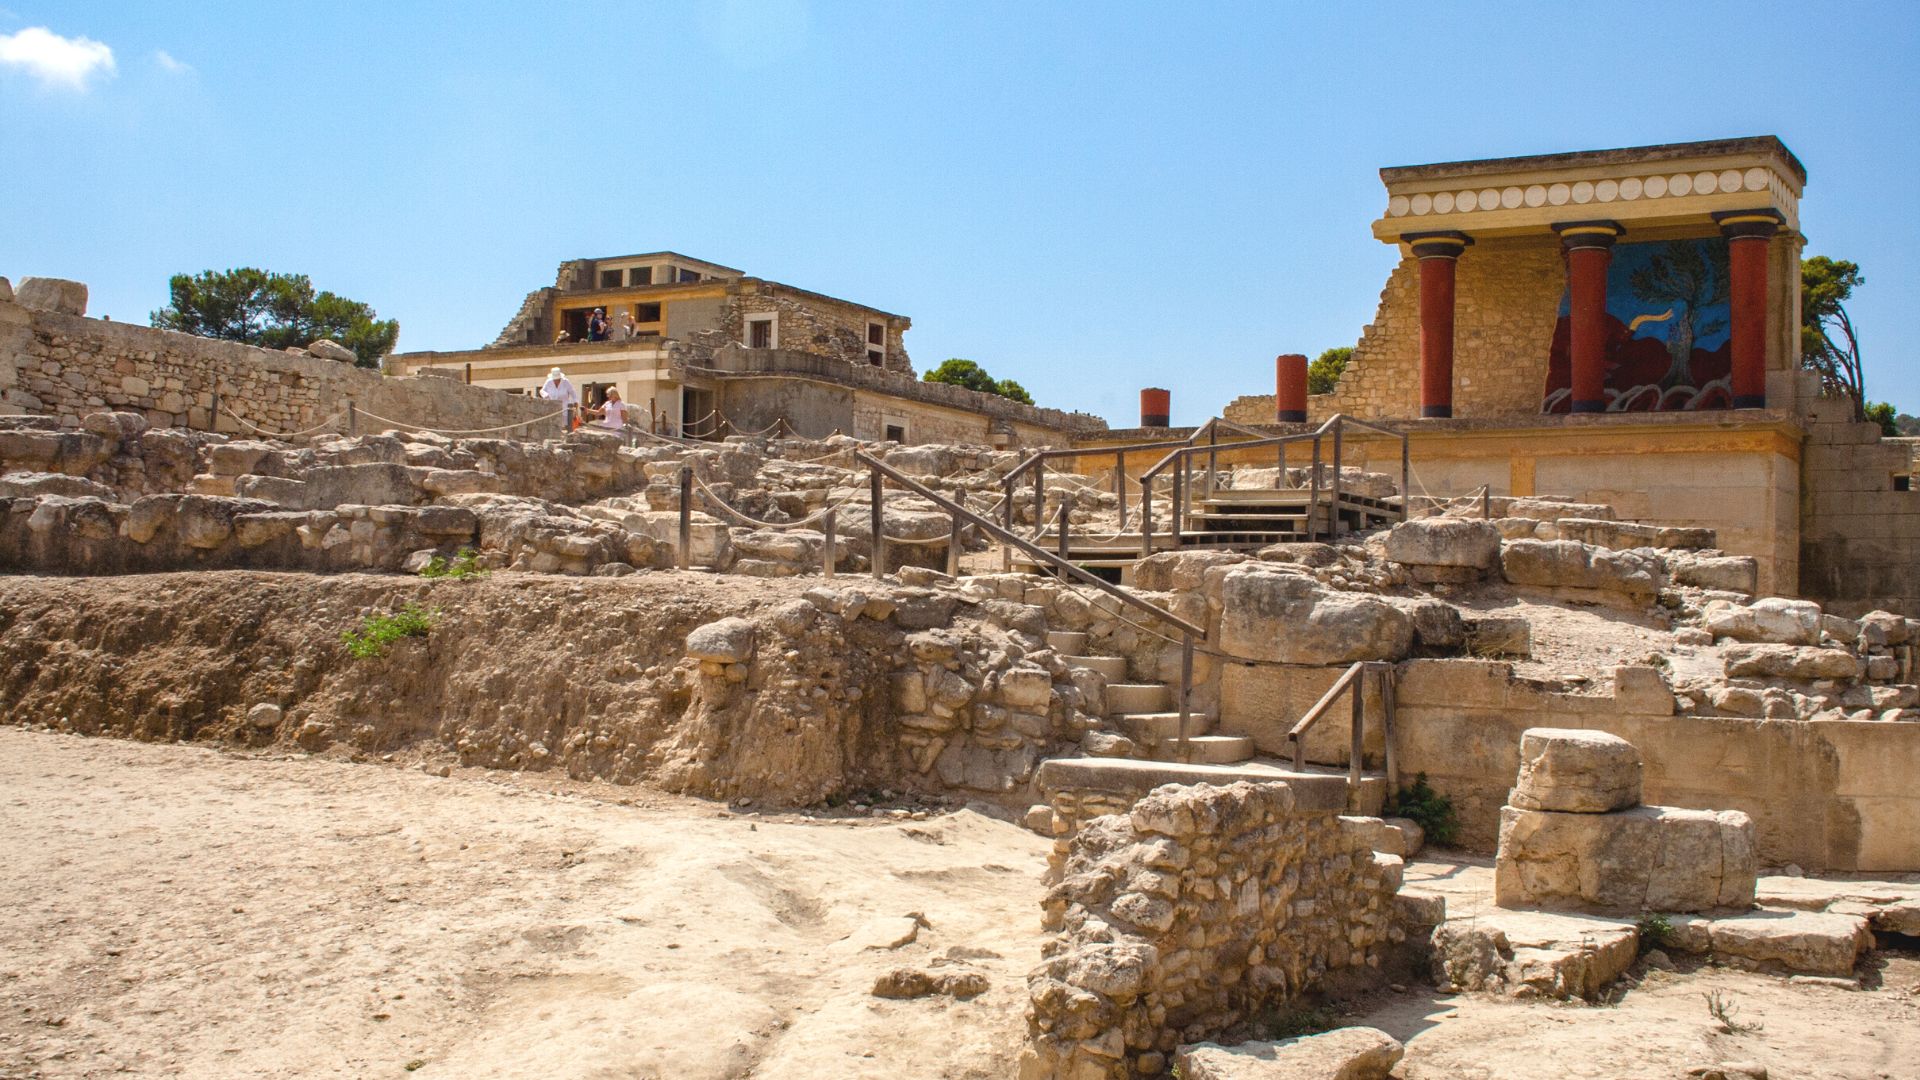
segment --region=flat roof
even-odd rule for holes
[[[1804,166],[1777,136],[1758,136],[1500,158],[1468,160],[1381,168],[1379,172],[1383,182],[1484,175],[1535,169],[1649,162],[1750,153],[1774,154],[1785,161],[1803,185],[1807,178]]]
[[[627,255],[590,257],[578,261],[601,262],[609,262],[648,258],[670,258],[736,274],[745,274],[745,271],[722,264],[689,256],[673,251],[655,251]]]

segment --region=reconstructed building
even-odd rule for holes
[[[534,393],[554,366],[562,367],[590,405],[600,404],[612,386],[660,432],[705,437],[784,428],[813,438],[839,432],[866,438],[914,442],[959,442],[1012,446],[1064,441],[1071,433],[1105,428],[1096,417],[1028,406],[993,395],[917,380],[903,341],[910,318],[746,274],[740,270],[670,252],[563,262],[552,286],[533,291],[493,343],[479,350],[396,354],[389,368],[401,375],[433,370],[483,386]],[[607,337],[593,341],[589,323],[597,309],[607,318]]]
[[[1628,517],[1715,527],[1724,547],[1759,559],[1763,589],[1833,600],[1835,609],[1885,607],[1920,613],[1920,497],[1911,493],[1913,442],[1881,439],[1877,425],[1855,422],[1849,404],[1821,396],[1820,380],[1800,365],[1800,202],[1807,171],[1779,139],[1769,136],[1382,169],[1387,205],[1371,232],[1402,255],[1334,393],[1306,398],[1307,421],[1339,414],[1413,422],[1415,468],[1420,484],[1438,495],[1488,486],[1497,495],[1557,494],[1612,504]],[[1272,395],[1238,398],[1224,413],[1232,421],[1269,424],[1299,417]]]

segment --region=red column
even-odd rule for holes
[[[1143,388],[1140,393],[1140,426],[1144,428],[1164,428],[1169,426],[1170,418],[1170,394],[1168,390],[1157,388]]]
[[[1308,419],[1307,405],[1308,361],[1304,354],[1284,354],[1276,357],[1276,418],[1279,423],[1304,422]]]
[[[1760,210],[1721,212],[1713,214],[1729,244],[1731,326],[1730,330],[1732,402],[1734,408],[1764,408],[1766,404],[1766,340],[1768,316],[1770,239],[1777,233],[1783,219],[1777,210]]]
[[[1465,248],[1474,241],[1459,231],[1403,234],[1401,240],[1409,244],[1419,263],[1420,305],[1420,372],[1421,416],[1425,418],[1446,418],[1452,416],[1452,401],[1456,262]]]
[[[1605,412],[1607,276],[1612,245],[1624,229],[1613,221],[1587,221],[1555,224],[1553,228],[1560,236],[1568,270],[1570,311],[1571,403],[1572,412]]]

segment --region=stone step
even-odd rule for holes
[[[1176,711],[1126,714],[1113,718],[1114,726],[1134,741],[1144,746],[1153,746],[1177,740],[1179,734],[1180,714]],[[1188,737],[1212,734],[1214,722],[1211,714],[1197,711],[1188,715]]]
[[[1110,716],[1127,714],[1167,712],[1174,705],[1171,687],[1158,683],[1116,683],[1108,683],[1106,690],[1106,702]]]
[[[1062,631],[1048,631],[1047,638],[1049,647],[1063,654],[1075,654],[1084,653],[1088,645],[1089,635],[1084,632]]]
[[[1250,760],[1256,751],[1253,740],[1245,736],[1199,735],[1187,739],[1188,757],[1192,763],[1215,765],[1231,765]],[[1178,761],[1180,756],[1180,745],[1177,738],[1162,742],[1152,747],[1152,758],[1162,761]]]
[[[1068,665],[1095,671],[1104,676],[1110,683],[1124,680],[1127,676],[1127,661],[1121,657],[1092,656],[1082,655],[1065,655],[1064,659]]]
[[[1293,788],[1299,808],[1343,812],[1347,805],[1347,786],[1344,776],[1294,772],[1276,763],[1253,761],[1229,765],[1144,761],[1136,759],[1075,757],[1051,759],[1040,764],[1034,783],[1043,793],[1075,789],[1102,791],[1136,799],[1165,784],[1208,784],[1225,785],[1237,782],[1286,782]]]

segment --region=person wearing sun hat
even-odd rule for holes
[[[540,396],[560,406],[563,410],[563,430],[571,431],[574,425],[575,413],[579,405],[579,397],[574,385],[566,378],[562,369],[556,365],[550,370],[548,378],[539,391]]]

